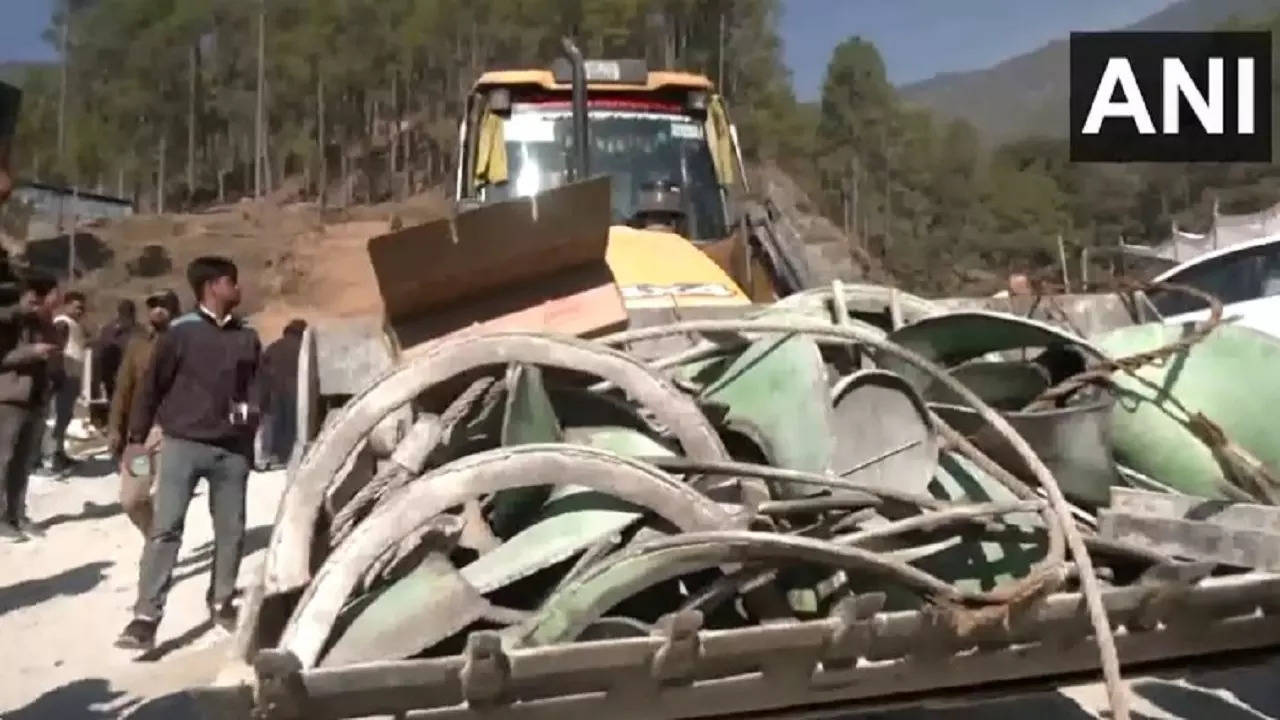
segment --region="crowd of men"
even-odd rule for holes
[[[230,630],[236,619],[234,600],[244,535],[247,481],[255,460],[255,436],[262,427],[262,466],[281,466],[294,446],[294,410],[298,352],[305,323],[298,319],[289,324],[282,338],[263,352],[256,332],[234,313],[241,301],[238,268],[230,259],[207,255],[190,262],[186,274],[193,301],[185,314],[178,293],[164,289],[145,297],[146,323],[139,323],[134,301],[120,300],[115,317],[95,337],[85,323],[90,298],[76,290],[64,291],[55,277],[11,261],[8,253],[0,249],[0,469],[4,472],[0,506],[0,541],[26,542],[41,535],[42,529],[26,515],[27,480],[38,465],[63,477],[77,464],[67,447],[67,432],[84,398],[109,397],[111,406],[103,424],[109,452],[119,468],[121,507],[144,538],[134,614],[115,643],[120,648],[143,650],[153,647],[181,545],[187,510],[200,479],[206,481],[214,530],[214,557],[206,602],[212,621]],[[10,193],[9,152],[21,93],[0,82],[0,205]]]

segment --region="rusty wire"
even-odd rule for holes
[[[1056,406],[1086,387],[1098,387],[1115,394],[1119,389],[1112,377],[1120,371],[1137,382],[1159,392],[1169,404],[1182,413],[1183,417],[1167,413],[1209,449],[1222,469],[1227,482],[1223,490],[1236,499],[1280,504],[1280,480],[1250,453],[1230,439],[1222,428],[1203,413],[1189,409],[1177,399],[1138,374],[1138,370],[1146,366],[1165,362],[1169,358],[1186,352],[1207,337],[1224,322],[1222,301],[1212,294],[1184,284],[1157,282],[1137,282],[1120,278],[1110,285],[1118,292],[1142,292],[1163,291],[1178,292],[1198,298],[1209,305],[1210,316],[1177,340],[1153,349],[1123,357],[1103,360],[1046,390],[1024,408],[1024,412],[1042,410]],[[1051,289],[1049,283],[1040,283],[1038,290]]]
[[[375,477],[361,488],[332,518],[330,533],[330,547],[336,547],[348,537],[362,519],[388,495],[414,478],[418,474],[414,469],[399,467],[393,463],[389,470]],[[458,425],[497,382],[492,376],[484,376],[471,383],[458,397],[453,400],[441,416],[441,442],[445,442],[455,432]]]
[[[852,326],[848,327],[812,325],[797,322],[741,321],[687,321],[617,333],[601,339],[604,344],[618,345],[675,334],[718,332],[794,332],[843,344],[865,344],[893,355],[934,377],[960,396],[985,422],[1006,439],[1029,464],[1034,475],[1049,497],[1049,505],[1045,512],[1046,525],[1059,524],[1066,544],[1080,569],[1079,580],[1098,649],[1110,706],[1115,720],[1129,720],[1129,708],[1113,633],[1102,599],[1101,588],[1085,543],[1071,515],[1069,506],[1056,480],[1031,447],[1002,416],[940,367],[905,347]],[[986,597],[991,606],[966,613],[952,613],[953,620],[977,623],[1000,621],[1011,608],[1054,590],[1063,580],[1063,566],[1057,562],[1058,567],[1049,567],[1008,584],[1003,593],[987,592]]]
[[[1206,301],[1210,308],[1210,316],[1205,322],[1197,324],[1187,334],[1172,342],[1156,348],[1123,357],[1099,360],[1085,370],[1062,381],[1043,392],[1024,408],[1024,412],[1047,409],[1056,406],[1075,393],[1089,386],[1113,387],[1112,376],[1119,371],[1134,376],[1138,370],[1147,365],[1162,362],[1168,358],[1187,351],[1214,331],[1222,322],[1223,309],[1221,301],[1214,295],[1190,286],[1172,283],[1135,283],[1131,281],[1120,280],[1116,284],[1123,286],[1120,291],[1136,292],[1167,291],[1184,293]]]

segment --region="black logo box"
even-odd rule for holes
[[[1077,32],[1070,35],[1070,156],[1076,162],[1272,162],[1272,53],[1270,32]],[[1224,133],[1212,136],[1205,131],[1185,98],[1180,97],[1180,125],[1178,135],[1163,135],[1163,59],[1179,58],[1199,90],[1207,99],[1209,58],[1224,58]],[[1109,60],[1118,57],[1128,60],[1157,133],[1143,136],[1132,119],[1124,117],[1107,118],[1096,135],[1084,135],[1082,130]],[[1254,57],[1254,134],[1244,135],[1237,133],[1237,58]],[[1125,99],[1118,85],[1111,99],[1116,102]]]

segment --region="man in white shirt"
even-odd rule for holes
[[[86,312],[86,299],[83,293],[76,291],[65,293],[65,302],[62,313],[55,317],[54,322],[63,358],[61,372],[57,373],[52,401],[54,422],[47,451],[48,466],[56,472],[66,470],[72,463],[65,450],[65,437],[67,428],[74,414],[76,401],[80,394],[89,339],[89,335],[82,323]]]

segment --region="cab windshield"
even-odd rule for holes
[[[725,207],[702,123],[696,118],[672,112],[594,108],[589,111],[590,163],[592,175],[609,174],[612,181],[612,214],[615,224],[626,224],[634,218],[641,190],[664,181],[679,188],[685,217],[685,234],[692,240],[715,240],[728,235]],[[481,200],[488,201],[531,195],[565,183],[573,146],[571,110],[528,103],[514,105],[504,124],[508,181],[481,189]]]

